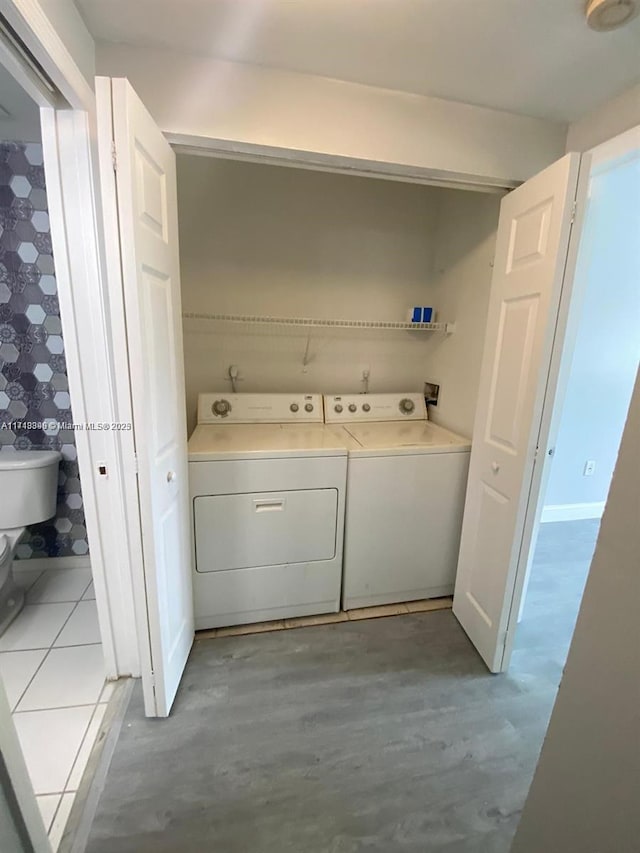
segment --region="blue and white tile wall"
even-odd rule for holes
[[[88,546],[74,435],[70,426],[73,422],[71,410],[50,233],[41,144],[0,143],[0,453],[10,453],[14,449],[56,449],[62,452],[56,518],[31,527],[17,550],[17,558],[79,556],[88,554]]]

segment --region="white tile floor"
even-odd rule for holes
[[[0,669],[31,779],[53,849],[57,850],[80,782],[107,707],[113,685],[105,685],[103,659],[90,568],[52,570],[43,572],[19,568],[15,577],[26,590],[26,602],[23,611],[0,639]]]

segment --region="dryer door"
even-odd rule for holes
[[[196,565],[198,573],[327,560],[333,559],[336,552],[338,501],[338,490],[329,488],[278,492],[223,495],[197,497],[194,502],[196,553]]]

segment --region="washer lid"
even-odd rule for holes
[[[379,422],[356,424],[347,424],[342,427],[358,442],[363,451],[391,451],[399,453],[467,452],[471,447],[471,441],[465,438],[428,421],[410,421],[408,422]],[[358,450],[349,450],[353,453],[358,453]]]
[[[42,450],[14,451],[7,450],[0,452],[0,471],[4,471],[20,469],[31,469],[45,467],[50,465],[57,464],[62,457],[58,451]]]
[[[302,424],[298,425],[262,424],[215,425],[199,424],[193,433],[188,444],[189,461],[213,461],[235,459],[277,458],[312,456],[346,456],[347,450],[336,431],[327,428],[322,424]]]

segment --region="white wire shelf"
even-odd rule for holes
[[[280,317],[249,315],[199,313],[195,312],[183,312],[183,319],[201,320],[228,323],[274,325],[290,327],[311,328],[373,329],[382,330],[428,331],[453,333],[456,324],[442,322],[426,323],[397,322],[391,321],[330,319]]]

